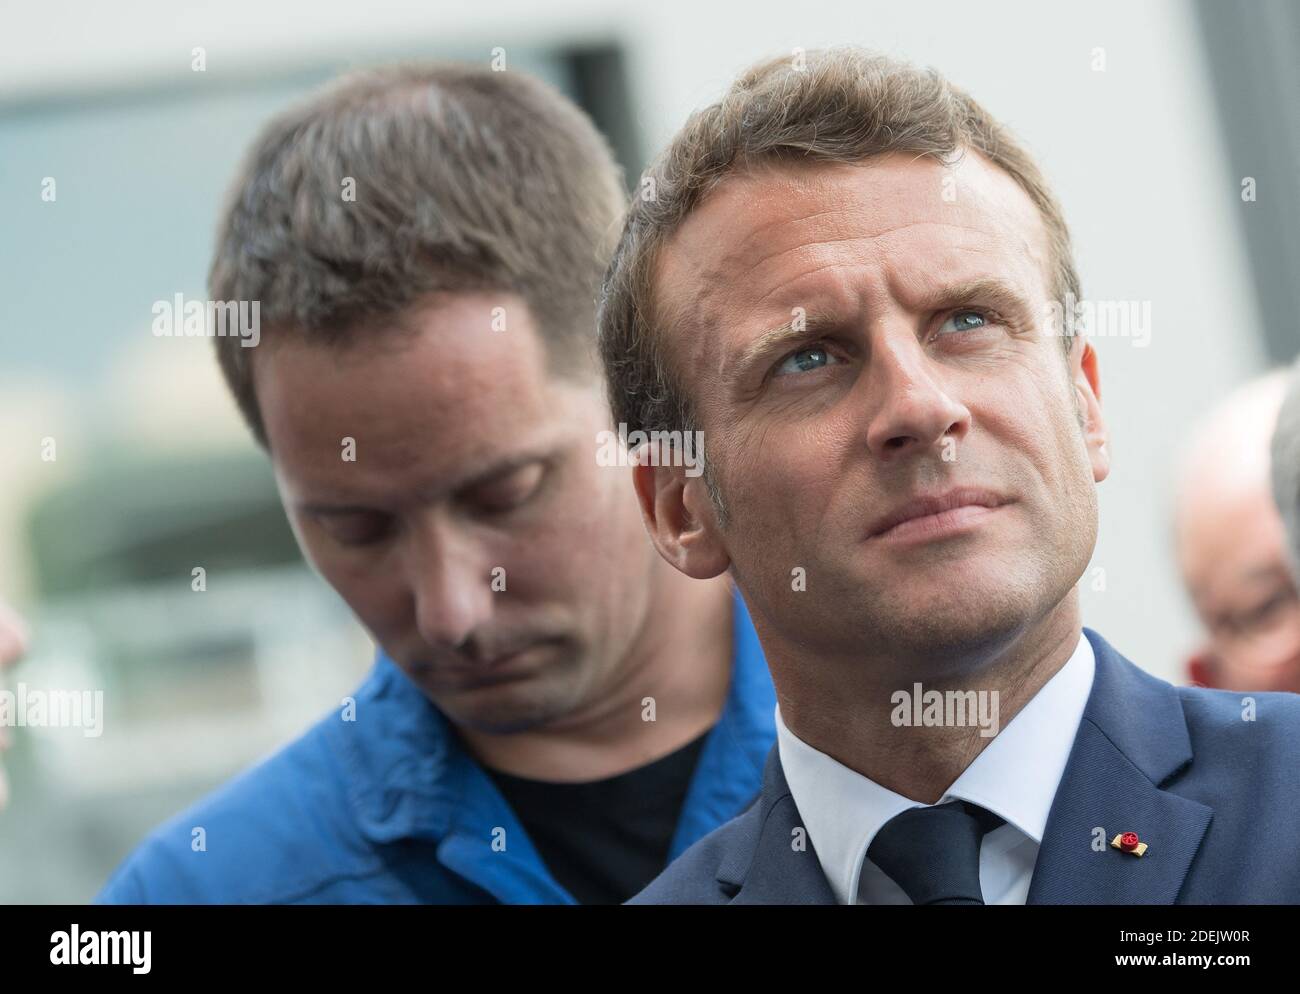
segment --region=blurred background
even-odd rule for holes
[[[0,13],[0,593],[28,619],[31,647],[8,686],[103,690],[103,735],[56,727],[12,729],[10,806],[0,813],[0,902],[85,902],[147,829],[295,735],[347,694],[370,667],[374,651],[339,600],[301,562],[279,506],[270,472],[225,393],[206,338],[156,338],[151,332],[155,300],[204,299],[209,252],[225,187],[254,132],[270,115],[347,68],[406,58],[453,58],[486,65],[502,49],[509,69],[543,75],[591,112],[633,180],[691,110],[715,98],[742,67],[763,56],[844,43],[862,44],[940,69],[1015,130],[1041,162],[1071,221],[1086,298],[1151,302],[1150,339],[1098,338],[1104,407],[1112,432],[1113,475],[1101,486],[1101,540],[1081,587],[1085,622],[1150,671],[1177,683],[1198,630],[1172,560],[1169,512],[1174,463],[1189,420],[1238,384],[1300,351],[1300,210],[1295,169],[1300,153],[1300,5],[1286,0],[1028,3],[661,0],[629,5],[576,0],[492,0],[479,4],[121,0],[112,4],[3,1]],[[1242,200],[1244,178],[1255,179],[1256,200]],[[203,568],[207,589],[194,590],[194,569]]]

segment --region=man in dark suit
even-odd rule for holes
[[[1082,623],[1075,585],[1091,558],[1097,531],[1096,486],[1110,470],[1096,354],[1076,323],[1085,313],[1063,214],[1034,162],[983,108],[935,74],[850,48],[757,65],[681,130],[642,184],[603,287],[600,339],[616,420],[643,444],[634,478],[644,519],[661,556],[699,580],[730,572],[745,595],[777,689],[777,735],[756,805],[691,848],[633,901],[651,903],[1130,903],[1300,902],[1300,696],[1178,689],[1141,671]],[[684,472],[671,432],[701,432],[707,446],[702,477]]]

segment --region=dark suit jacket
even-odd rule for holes
[[[1093,631],[1084,628],[1096,655],[1095,680],[1047,821],[1027,899],[1029,904],[1181,904],[1300,903],[1300,694],[1242,693],[1173,686],[1140,670]],[[835,904],[835,899],[810,841],[801,852],[792,845],[793,831],[802,825],[774,745],[767,759],[761,791],[751,808],[691,846],[630,904]],[[1109,847],[1109,840],[1123,831],[1135,831],[1150,847],[1141,858]],[[1255,720],[1244,720],[1244,697],[1255,701]],[[1103,828],[1106,846],[1097,852],[1094,829]]]

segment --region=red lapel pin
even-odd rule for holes
[[[1138,834],[1134,832],[1126,832],[1115,836],[1111,843],[1112,847],[1131,854],[1140,858],[1147,851],[1148,845],[1140,840]]]

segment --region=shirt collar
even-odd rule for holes
[[[1036,843],[1041,843],[1048,815],[1093,684],[1095,657],[1089,640],[1081,635],[1070,658],[970,764],[944,794],[939,803],[963,798],[996,813]],[[840,903],[849,903],[849,895],[855,895],[865,854],[880,827],[902,811],[923,805],[882,786],[843,765],[799,739],[785,725],[777,705],[776,722],[779,756],[794,801],[826,876]]]

